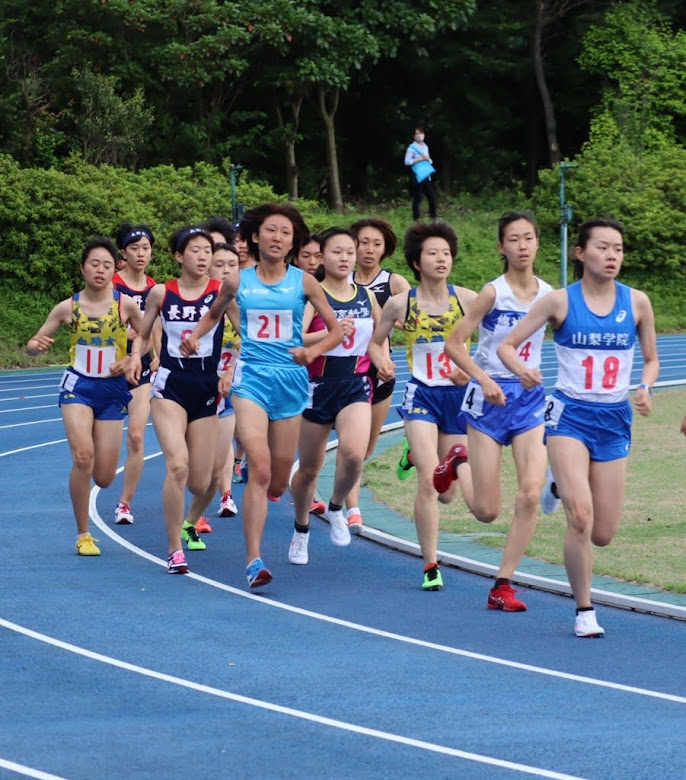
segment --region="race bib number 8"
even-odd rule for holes
[[[551,395],[546,397],[546,402],[544,416],[544,423],[546,427],[557,427],[558,424],[565,407],[565,403],[560,399]]]
[[[258,342],[290,342],[293,337],[293,316],[291,310],[274,310],[264,311],[251,309],[246,312],[247,320],[248,339]]]
[[[451,385],[450,376],[456,367],[444,351],[445,345],[443,341],[432,343],[416,343],[412,345],[412,375],[418,380],[429,386]]]

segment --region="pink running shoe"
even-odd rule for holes
[[[447,454],[435,469],[433,479],[434,487],[439,494],[447,492],[454,481],[457,480],[457,467],[462,463],[468,461],[467,450],[465,446],[461,444],[456,444],[451,447]]]

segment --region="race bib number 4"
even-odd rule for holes
[[[246,312],[248,338],[257,342],[290,342],[293,337],[293,315],[291,310],[274,310],[264,311],[251,309]]]
[[[418,380],[429,386],[448,385],[452,384],[450,376],[456,367],[444,351],[445,345],[443,341],[432,343],[416,343],[412,345],[412,375]]]

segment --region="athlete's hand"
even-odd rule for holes
[[[123,358],[113,363],[109,367],[110,375],[115,377],[125,374],[127,368],[130,362],[130,358],[128,355]]]
[[[541,372],[537,369],[529,369],[527,368],[519,377],[521,383],[524,388],[528,390],[533,388],[543,383],[543,378]]]
[[[303,347],[290,348],[289,351],[293,356],[294,361],[300,365],[305,366],[309,366],[315,358],[315,356],[309,348]]]
[[[158,370],[160,364],[160,360],[158,356],[156,355],[155,357],[151,359],[150,367],[150,371],[152,375],[153,374]]]
[[[452,372],[449,377],[452,382],[457,386],[463,386],[467,384],[470,380],[470,376],[464,371],[457,366]]]
[[[190,357],[196,354],[199,346],[199,341],[191,334],[181,341],[179,348],[181,353],[186,357]]]
[[[377,367],[378,378],[383,382],[387,382],[393,380],[395,377],[395,371],[396,367],[394,362],[389,357],[385,357],[381,363]]]
[[[128,363],[124,372],[128,383],[134,385],[138,386],[141,377],[142,367],[140,355],[132,353],[128,357]]]
[[[218,393],[222,398],[226,398],[230,391],[234,372],[233,367],[231,367],[226,371],[219,377],[218,386]]]
[[[39,354],[43,354],[54,344],[54,339],[47,336],[39,336],[31,339],[27,345],[27,353],[31,355]],[[30,344],[34,344],[36,346],[29,347]]]
[[[496,381],[489,377],[481,383],[481,387],[484,398],[490,404],[498,406],[506,406],[506,397],[500,385]]]
[[[354,319],[350,317],[346,317],[339,321],[339,323],[343,332],[344,338],[348,337],[354,334],[355,330],[355,326]]]
[[[639,387],[636,391],[634,398],[634,406],[641,416],[648,417],[652,410],[652,398],[650,395],[649,391],[644,388]],[[682,422],[682,433],[684,427]]]

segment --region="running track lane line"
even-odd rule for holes
[[[65,778],[38,770],[0,758],[0,768],[8,769],[16,773],[35,778],[38,780],[66,780]]]
[[[479,763],[556,780],[581,780],[578,776],[565,774],[485,756],[366,727],[249,697],[163,673],[91,651],[37,632],[0,618],[0,626],[7,629],[66,651],[127,671],[202,693],[276,713],[297,718],[318,724],[411,747]]]
[[[474,660],[495,664],[519,670],[644,696],[668,701],[680,704],[686,704],[686,697],[573,674],[496,657],[430,642],[356,623],[280,602],[261,595],[255,595],[189,571],[185,576],[228,593],[295,614],[372,635]],[[95,485],[90,492],[89,515],[96,526],[118,544],[149,561],[166,568],[167,562],[134,545],[113,531],[100,516],[97,509],[97,497],[101,489]],[[158,457],[163,453],[160,452],[145,456],[144,460]],[[116,473],[123,471],[121,466]]]

